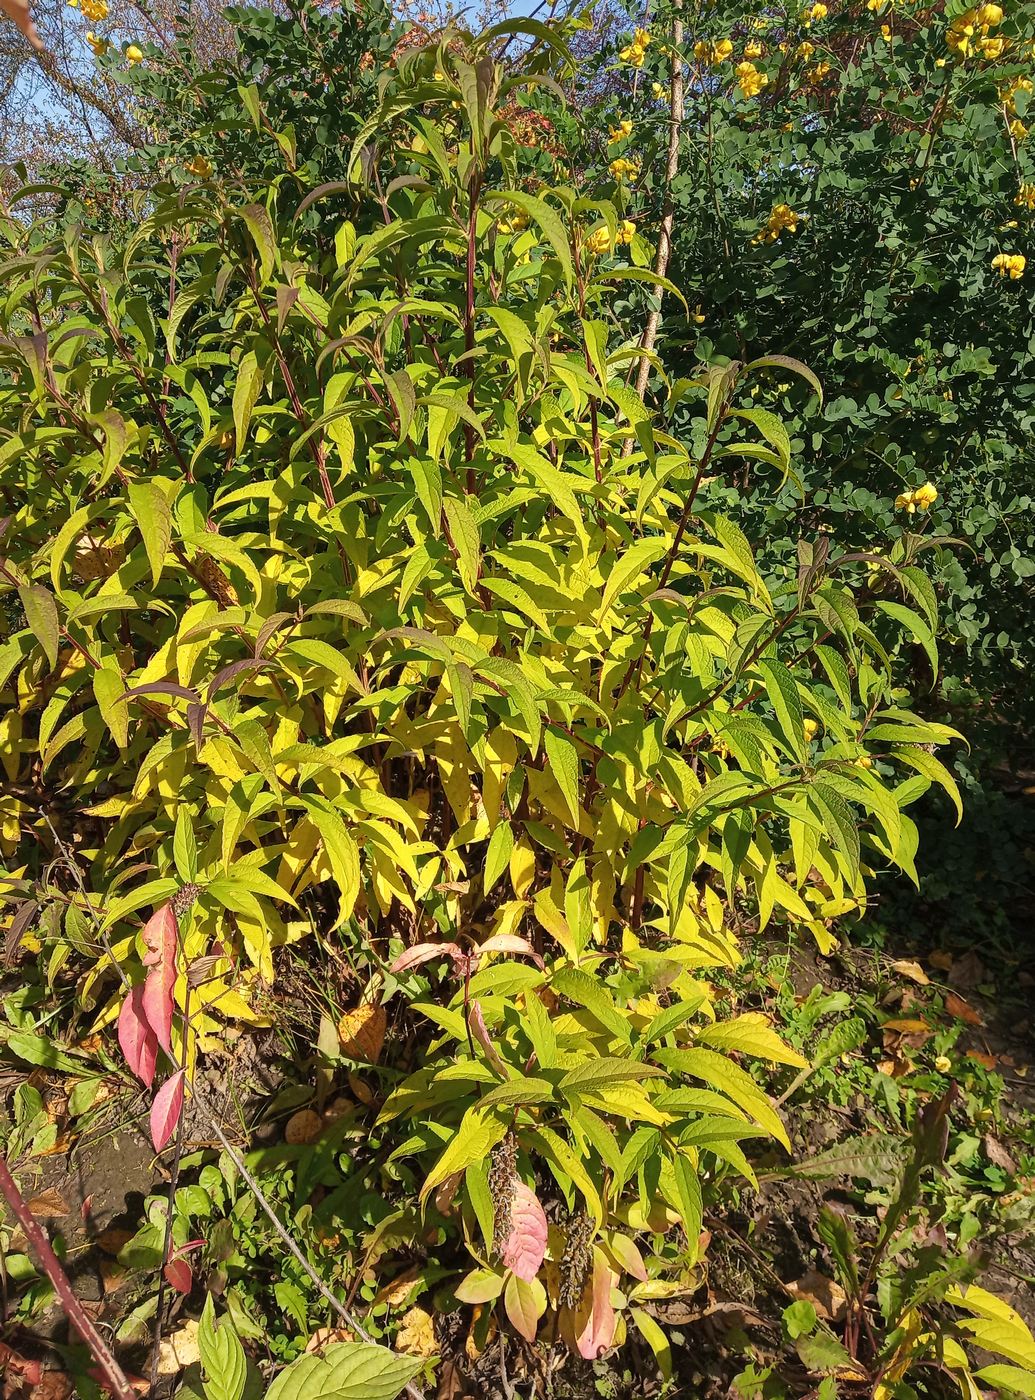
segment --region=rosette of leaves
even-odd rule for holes
[[[743,1170],[740,1137],[783,1128],[731,1051],[774,1053],[771,1032],[713,1025],[700,970],[737,961],[737,938],[776,923],[801,927],[827,949],[830,919],[864,906],[868,871],[892,863],[913,874],[917,831],[906,810],[932,781],[956,789],[933,749],[954,732],[916,718],[893,670],[894,641],[903,628],[936,663],[934,593],[907,543],[887,558],[839,550],[828,536],[799,543],[797,571],[766,576],[733,519],[698,507],[701,483],[749,457],[781,477],[793,470],[787,430],[749,396],[755,377],[773,366],[817,385],[797,361],[735,362],[673,383],[666,415],[652,416],[627,386],[638,330],[611,322],[616,287],[659,288],[651,272],[625,262],[614,203],[528,180],[510,114],[526,93],[571,71],[566,47],[551,27],[523,20],[406,53],[347,159],[355,217],[342,220],[326,256],[303,256],[296,221],[327,192],[313,188],[286,217],[279,184],[230,202],[210,185],[141,208],[139,228],[121,245],[5,219],[0,356],[0,486],[8,503],[2,542],[4,853],[12,869],[39,874],[72,831],[104,937],[133,982],[141,980],[140,916],[192,885],[178,930],[172,1051],[191,1063],[194,1036],[255,1013],[257,986],[275,984],[278,948],[316,928],[371,971],[397,960],[384,995],[400,995],[401,953],[439,939],[462,976],[460,999],[422,998],[464,1060],[444,1119],[441,1082],[394,1108],[428,1193],[471,1163],[441,1154],[451,1137],[483,1155],[513,1130],[525,1187],[551,1173],[558,1197],[591,1218],[589,1289],[602,1300],[616,1235],[645,1227],[630,1210],[657,1185],[684,1228],[680,1256],[694,1257],[703,1171]],[[78,1004],[103,1025],[124,995],[78,890],[50,880],[52,973],[76,959]],[[506,954],[531,949],[547,966],[532,978]],[[184,1026],[188,968],[207,962]],[[670,430],[677,407],[698,425],[689,435]],[[521,56],[500,52],[517,33]]]

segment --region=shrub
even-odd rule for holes
[[[390,1038],[381,1124],[400,1128],[386,1167],[468,1251],[475,1266],[459,1290],[472,1303],[498,1297],[526,1337],[548,1305],[583,1356],[597,1355],[619,1335],[610,1283],[625,1274],[631,1318],[658,1344],[636,1289],[678,1288],[698,1254],[703,1205],[728,1172],[752,1178],[740,1143],[759,1134],[788,1144],[781,1119],[737,1057],[800,1063],[759,1016],[717,1022],[707,969],[736,964],[739,941],[774,925],[803,930],[828,949],[831,920],[864,907],[868,872],[891,862],[913,875],[917,831],[906,809],[932,781],[956,788],[932,750],[953,732],[915,717],[890,660],[902,628],[936,665],[934,589],[916,562],[924,541],[907,533],[885,554],[838,551],[829,533],[798,541],[795,567],[762,573],[738,524],[698,502],[705,480],[758,461],[779,481],[793,470],[787,428],[751,391],[773,369],[820,395],[812,371],[782,356],[704,369],[670,385],[664,412],[651,416],[621,378],[639,352],[609,315],[616,289],[655,288],[648,248],[615,204],[533,176],[522,143],[535,126],[521,100],[572,67],[557,31],[529,21],[406,51],[347,160],[355,211],[316,254],[299,231],[305,211],[332,193],[296,172],[238,199],[217,183],[153,191],[124,243],[3,219],[0,484],[8,505],[0,573],[11,634],[0,650],[6,789],[2,836],[14,893],[74,848],[86,883],[51,877],[37,892],[51,979],[73,976],[78,1007],[100,1028],[119,1018],[122,1049],[145,1084],[170,1066],[151,1112],[156,1146],[169,1140],[195,1058],[226,1020],[259,1019],[283,946],[308,935],[344,949],[355,970],[355,1004],[340,1033],[347,1059],[379,1061],[388,1005],[435,1028],[417,1072]],[[524,35],[521,62],[499,50]]]
[[[675,212],[671,276],[683,286],[695,316],[670,303],[656,347],[670,376],[682,375],[700,358],[711,365],[781,350],[807,362],[831,391],[823,408],[803,402],[790,376],[777,372],[768,390],[789,431],[809,498],[806,508],[789,488],[777,494],[745,469],[737,482],[718,481],[707,503],[728,511],[735,498],[738,522],[767,559],[787,561],[800,527],[832,527],[847,544],[916,530],[923,512],[908,517],[896,499],[929,481],[938,489],[928,527],[964,542],[938,554],[935,575],[946,625],[944,696],[959,713],[973,709],[1002,732],[967,732],[990,764],[1031,728],[1025,661],[1031,650],[1033,372],[1030,293],[1035,170],[1028,130],[1035,26],[1029,5],[1005,6],[998,22],[976,23],[969,47],[954,45],[964,6],[831,5],[815,19],[809,4],[778,13],[734,2],[684,15],[685,117],[671,199]],[[619,59],[634,21],[612,10],[590,38],[595,54],[582,65],[583,101],[594,105],[581,158],[594,178],[618,155],[641,165],[632,206],[654,223],[663,205],[671,61],[666,44],[678,6],[652,11],[652,40],[638,69]],[[767,80],[755,95],[745,95],[736,72],[747,61]],[[622,116],[633,129],[616,144],[601,137]],[[997,262],[1001,255],[1029,260],[1021,276]]]

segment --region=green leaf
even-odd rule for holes
[[[129,713],[128,706],[119,702],[126,689],[125,682],[119,673],[115,670],[103,666],[93,671],[92,676],[93,692],[102,717],[119,748],[125,748],[128,741],[129,725]]]
[[[550,773],[556,781],[570,813],[572,826],[577,830],[579,823],[579,761],[575,744],[551,725],[547,725],[543,733],[543,744]]]
[[[483,874],[483,893],[488,895],[497,881],[508,867],[511,854],[514,848],[515,840],[513,829],[509,821],[500,821],[493,831],[488,844]]]
[[[205,1374],[205,1391],[207,1400],[242,1400],[247,1376],[247,1366],[243,1346],[228,1317],[216,1324],[213,1296],[208,1292],[199,1326],[198,1335],[199,1350]]]
[[[597,617],[598,624],[604,620],[612,605],[621,593],[631,588],[654,563],[665,555],[667,547],[664,541],[657,537],[638,540],[623,552],[608,573],[600,608]]]
[[[566,283],[569,288],[573,285],[574,272],[569,237],[564,221],[558,211],[541,199],[523,191],[509,189],[505,191],[486,193],[486,200],[517,207],[527,214],[539,227],[549,242],[561,266]]]
[[[507,1128],[504,1122],[490,1113],[486,1114],[476,1107],[468,1110],[449,1144],[432,1169],[421,1188],[419,1199],[423,1203],[434,1188],[455,1172],[463,1171],[469,1166],[486,1158],[491,1150],[505,1135]]]
[[[133,483],[128,487],[129,507],[141,533],[151,569],[152,586],[157,586],[162,573],[172,538],[172,513],[164,491],[156,483]]]
[[[762,660],[756,663],[763,679],[767,695],[773,707],[781,734],[787,746],[800,763],[805,763],[807,758],[804,730],[804,719],[798,687],[783,663]]]
[[[690,1075],[721,1091],[790,1151],[790,1144],[785,1127],[768,1099],[746,1071],[724,1056],[711,1050],[694,1048],[690,1049],[661,1049],[653,1052],[654,1058],[668,1069]]]
[[[253,410],[262,386],[263,373],[254,352],[249,352],[241,358],[233,394],[232,407],[235,430],[237,455],[241,455],[244,449],[247,433]]]
[[[465,589],[472,596],[476,596],[480,565],[480,535],[479,528],[467,503],[455,497],[448,497],[441,503],[450,539],[457,556],[460,575]]]
[[[272,224],[268,213],[262,205],[250,204],[237,211],[246,225],[260,256],[260,282],[265,283],[272,274],[276,260],[276,246]]]
[[[60,627],[57,603],[52,593],[42,585],[26,585],[18,588],[18,592],[30,630],[36,637],[43,649],[52,670],[57,664],[60,636]]]
[[[420,1368],[421,1360],[397,1354],[387,1348],[370,1343],[347,1342],[329,1345],[321,1355],[303,1355],[281,1372],[266,1393],[265,1400],[395,1400]]]

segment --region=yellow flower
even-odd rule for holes
[[[763,57],[765,52],[764,45],[755,40],[751,40],[744,46],[744,55],[747,60],[754,60]]]
[[[899,494],[896,498],[895,503],[896,509],[905,509],[910,516],[916,512],[916,506],[915,493],[911,490]]]
[[[698,41],[694,46],[694,55],[699,61],[716,65],[726,61],[732,56],[734,47],[731,41],[727,38],[713,43],[705,40]]]
[[[618,245],[630,245],[635,233],[635,224],[630,220],[623,220],[618,229],[617,241]]]
[[[983,37],[977,44],[984,58],[992,61],[997,60],[1002,54],[1006,47],[1006,40],[1002,37]]]
[[[804,719],[804,730],[806,741],[811,742],[816,736],[819,730],[819,726],[817,721],[809,716]]]
[[[871,11],[879,13],[884,11],[889,0],[867,0],[867,9]]]
[[[625,179],[635,180],[639,173],[639,165],[622,157],[611,162],[609,168],[612,175],[621,182]]]
[[[799,44],[795,52],[795,57],[803,61],[809,61],[815,52],[815,46],[807,40]]]
[[[631,120],[622,118],[616,126],[609,128],[609,140],[613,143],[624,139],[631,135],[633,128],[633,124]]]
[[[809,19],[813,21],[820,21],[827,17],[828,11],[827,5],[823,3],[814,3],[807,13]]]
[[[976,11],[974,17],[977,23],[984,28],[989,28],[997,26],[1001,23],[1004,17],[1004,11],[999,5],[992,3],[987,3],[981,5]]]
[[[200,154],[196,154],[185,166],[187,171],[201,179],[206,179],[210,178],[213,172],[213,167],[206,157]]]
[[[652,85],[652,94],[655,99],[660,101],[666,99],[669,95],[668,90],[661,83],[655,82]]]
[[[737,86],[745,100],[757,96],[768,83],[768,77],[764,74],[758,72],[753,64],[749,62],[742,62],[736,66]]]
[[[608,229],[604,226],[597,229],[587,236],[585,246],[588,252],[594,255],[601,256],[607,254],[611,249],[611,241]]]
[[[637,27],[634,33],[634,37],[633,42],[644,50],[649,46],[652,41],[649,31],[641,27]]]
[[[620,51],[619,57],[623,62],[627,62],[637,68],[642,67],[645,55],[645,49],[638,45],[633,44]]]
[[[1016,254],[1010,255],[1002,253],[992,259],[991,267],[999,273],[1000,278],[1008,277],[1012,280],[1019,280],[1023,275],[1026,264],[1026,259],[1024,255]]]
[[[144,55],[141,49],[135,44],[130,44],[125,51],[125,57],[131,66],[141,63],[144,59]]]
[[[827,77],[831,70],[830,62],[820,61],[806,70],[805,77],[811,83],[817,84],[823,81]]]
[[[929,481],[913,492],[913,497],[918,507],[922,510],[928,510],[938,497],[937,488]]]
[[[81,0],[79,7],[85,19],[92,23],[100,22],[107,18],[109,11],[107,0]]]
[[[869,769],[873,767],[873,760],[869,755],[865,755],[856,760],[856,766],[866,769]]]
[[[1020,186],[1014,201],[1016,205],[1026,208],[1030,211],[1035,210],[1035,184],[1027,182],[1023,182]]]
[[[885,23],[881,27],[881,36],[884,41],[891,44],[893,36],[892,31],[889,25]]]
[[[952,1066],[951,1060],[946,1055],[939,1055],[934,1062],[934,1067],[936,1071],[942,1074],[948,1074]]]
[[[774,206],[766,223],[754,237],[753,242],[758,243],[771,243],[777,240],[785,229],[791,233],[795,233],[799,222],[803,216],[795,212],[786,203],[781,203]]]
[[[104,55],[109,49],[109,44],[108,40],[97,36],[93,31],[88,31],[85,36],[87,42],[91,48],[95,56],[100,57]]]
[[[1009,130],[1012,137],[1018,141],[1023,141],[1029,135],[1029,130],[1019,118],[1014,118],[1009,125]]]
[[[529,216],[525,211],[512,206],[510,214],[504,218],[500,218],[497,225],[499,231],[504,234],[518,233],[526,229],[529,223]]]

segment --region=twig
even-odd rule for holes
[[[679,146],[684,113],[684,89],[682,47],[683,39],[683,25],[681,11],[678,7],[673,19],[672,38],[672,68],[670,102],[670,125],[665,177],[665,189],[662,218],[654,269],[657,276],[664,277],[667,271],[671,253],[675,205],[673,194],[673,183],[678,172]],[[655,343],[660,322],[663,290],[660,286],[657,290],[658,307],[650,312],[640,343],[642,353],[637,376],[636,391],[640,399],[644,398],[650,367],[649,355]]]

